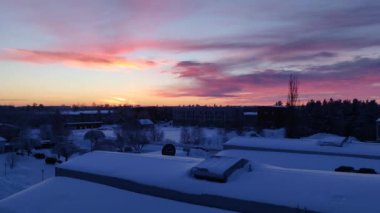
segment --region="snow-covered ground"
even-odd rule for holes
[[[201,159],[160,156],[146,154],[142,155],[121,153],[99,152],[94,152],[74,159],[59,166],[63,168],[121,178],[139,183],[171,189],[193,194],[212,194],[228,197],[286,206],[323,212],[380,212],[380,207],[377,200],[377,196],[380,192],[380,176],[376,175],[341,173],[311,170],[283,168],[260,163],[252,162],[253,172],[244,171],[234,176],[225,184],[195,179],[189,175],[190,169],[201,161]]]
[[[36,213],[76,213],[74,212],[82,213],[113,212],[111,213],[126,212],[227,212],[222,210],[218,209],[201,206],[140,194],[103,185],[71,178],[59,177],[55,177],[8,198],[0,201],[0,212],[5,213],[23,213],[27,212]]]
[[[380,144],[372,143],[363,143],[352,139],[342,147],[330,146],[321,146],[326,140],[330,144],[339,144],[345,138],[333,135],[321,133],[305,138],[295,140],[282,138],[282,130],[263,131],[264,137],[251,137],[254,132],[246,132],[241,136],[236,137],[236,132],[232,131],[227,134],[227,138],[233,138],[225,145],[283,150],[285,152],[273,152],[267,151],[230,149],[221,151],[218,155],[243,158],[250,160],[254,172],[244,171],[234,175],[226,184],[216,183],[194,179],[189,174],[192,167],[211,155],[199,149],[191,150],[190,157],[186,157],[186,153],[181,148],[177,148],[176,157],[161,156],[162,144],[151,144],[144,147],[142,154],[136,154],[101,152],[90,153],[80,157],[72,159],[59,167],[118,177],[144,184],[162,187],[194,194],[212,194],[260,202],[325,212],[380,212],[380,206],[376,205],[376,197],[380,192],[380,175],[373,175],[332,172],[336,168],[343,165],[357,168],[372,168],[380,173],[380,165],[377,160],[359,158],[311,154],[291,153],[285,151],[289,150],[380,156]],[[54,174],[54,166],[46,165],[44,160],[38,160],[31,156],[18,156],[16,167],[12,170],[7,169],[7,176],[4,175],[4,166],[0,166],[0,200],[42,181],[42,169],[44,173],[44,179],[51,178]],[[33,204],[37,200],[25,201],[34,193],[42,193],[41,197],[51,193],[57,200],[51,200],[51,206],[60,206],[59,196],[67,197],[69,203],[81,208],[92,200],[83,200],[84,205],[79,205],[71,191],[78,187],[78,181],[54,178],[38,186],[34,186],[26,191],[26,195],[12,196],[7,199],[0,201],[0,212],[4,212],[9,207],[16,212],[25,212],[23,207],[18,207],[13,203],[22,202],[39,213],[39,207]],[[71,138],[73,142],[82,148],[89,149],[90,141],[83,140],[86,130],[73,130]],[[159,126],[164,132],[165,138],[178,143],[180,136],[181,128],[168,126]],[[220,132],[218,128],[202,128],[207,139],[216,141]],[[98,189],[98,184],[86,183],[82,197],[91,197]],[[99,129],[103,131],[108,139],[115,139],[114,126],[105,126]],[[117,209],[122,208],[115,201],[108,201],[103,205],[99,204],[99,209],[105,208],[109,204]],[[181,202],[169,201],[175,203],[167,205],[174,208],[185,205]],[[121,196],[121,192],[105,189],[112,196]],[[133,202],[140,202],[144,199],[131,194]],[[0,154],[0,165],[4,165],[6,154]],[[72,207],[66,207],[62,204],[63,213],[70,211]],[[135,205],[137,211],[150,210]],[[33,137],[38,137],[38,130],[33,130]],[[40,150],[49,154],[50,150]],[[205,209],[209,212],[216,209]],[[203,208],[196,205],[194,208]],[[136,197],[140,201],[133,200]],[[168,200],[162,199],[164,203]],[[61,195],[58,190],[62,191]]]
[[[0,154],[0,200],[10,195],[27,188],[34,184],[38,183],[42,181],[42,179],[46,179],[50,178],[54,176],[54,166],[50,165],[46,165],[44,160],[35,159],[34,157],[30,156],[17,156],[16,166],[12,170],[7,166],[5,176],[5,164],[6,154]]]

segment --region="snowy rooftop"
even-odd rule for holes
[[[244,112],[243,114],[246,116],[257,116],[258,114],[258,112]]]
[[[380,118],[379,119],[378,117],[377,122],[380,122]]]
[[[212,180],[223,181],[227,181],[228,177],[232,174],[237,170],[245,166],[248,161],[244,159],[236,157],[217,156],[213,156],[211,157],[206,159],[201,162],[194,167],[192,169],[192,174],[199,178],[204,178]]]
[[[0,143],[2,143],[6,142],[6,139],[0,136]]]
[[[22,213],[26,212],[33,213],[48,213],[52,212],[59,213],[73,213],[78,212],[83,213],[87,212],[91,213],[104,212],[170,212],[223,212],[223,210],[217,209],[185,203],[136,193],[82,180],[62,177],[55,177],[34,186],[28,189],[0,201],[0,212],[9,213]]]
[[[222,196],[245,200],[279,205],[324,212],[380,212],[380,205],[378,205],[377,196],[380,192],[380,177],[376,175],[357,174],[282,168],[259,163],[251,162],[253,172],[243,171],[232,176],[227,183],[218,183],[195,179],[189,175],[190,169],[203,160],[199,159],[153,155],[145,154],[134,154],[103,152],[92,152],[72,160],[59,166],[64,169],[108,176],[119,178],[137,183],[199,195],[205,194]]]
[[[321,142],[340,143],[345,137],[333,136],[327,136],[322,138],[302,139],[273,138],[259,137],[254,137],[250,138],[244,137],[235,137],[230,140],[224,144],[224,147],[228,149],[252,149],[274,151],[306,152],[306,154],[309,152],[332,154],[353,155],[361,155],[365,157],[367,156],[370,158],[380,158],[380,144],[376,143],[365,143],[356,141],[352,141],[346,144],[342,147],[330,146],[320,146]]]
[[[113,111],[107,110],[81,110],[79,111],[62,111],[61,114],[64,115],[72,115],[89,114],[108,114]]]
[[[138,119],[139,124],[142,125],[153,125],[154,123],[149,119]]]

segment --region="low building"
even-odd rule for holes
[[[103,122],[69,122],[64,124],[65,128],[74,129],[91,129],[98,128],[102,126]]]
[[[61,114],[63,118],[66,122],[91,122],[106,121],[109,117],[113,115],[113,111],[111,110],[83,110],[73,111],[69,110],[71,111],[61,111]]]
[[[377,118],[376,126],[377,128],[376,129],[377,141],[380,141],[380,117],[378,120]]]
[[[5,152],[6,140],[5,138],[1,137],[0,138],[0,153],[1,153]]]
[[[154,122],[153,124],[152,120],[148,119],[138,119],[137,121],[140,128],[146,129],[150,129],[154,127]]]
[[[257,123],[258,119],[257,120],[258,114],[258,112],[254,111],[248,111],[250,112],[245,112],[243,113],[244,117],[244,127],[251,128],[257,127]]]
[[[187,125],[210,126],[229,128],[234,128],[251,127],[264,129],[265,128],[280,128],[284,126],[284,122],[286,109],[285,107],[269,106],[219,106],[186,106],[182,107],[175,107],[173,110],[173,125]]]

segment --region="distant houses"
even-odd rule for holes
[[[6,152],[5,151],[6,143],[6,139],[2,137],[0,137],[0,153]]]
[[[113,110],[80,110],[76,111],[61,111],[61,114],[65,122],[64,126],[67,128],[74,129],[89,129],[98,128],[102,126],[104,122],[102,121],[107,119],[107,117],[111,116],[113,112],[111,111]]]
[[[376,127],[377,142],[378,140],[380,143],[380,118],[378,118],[376,124],[377,129]]]
[[[138,126],[142,129],[150,129],[154,127],[154,124],[152,120],[148,119],[137,119]]]
[[[248,128],[252,127],[257,128],[280,128],[284,126],[285,120],[285,113],[286,109],[285,107],[265,106],[255,106],[249,107],[229,106],[221,107],[215,106],[211,107],[207,106],[186,106],[182,107],[173,107],[173,121],[174,125],[188,125],[211,126],[229,128]]]

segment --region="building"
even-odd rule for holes
[[[380,118],[378,119],[377,120],[376,125],[376,129],[377,141],[380,141]]]
[[[252,127],[254,127],[252,128],[257,127],[258,117],[258,112],[256,111],[253,111],[249,112],[245,112],[243,113],[244,117],[244,127],[250,128]]]
[[[6,152],[5,151],[6,143],[6,139],[2,137],[0,137],[0,153]]]
[[[103,122],[67,122],[69,123],[65,123],[64,126],[65,128],[74,129],[89,129],[100,128],[103,124]]]
[[[152,120],[148,119],[138,119],[137,121],[139,128],[144,129],[150,129],[154,128],[154,122],[153,124]]]
[[[210,126],[229,128],[241,128],[245,127],[252,128],[280,128],[284,126],[285,120],[285,113],[286,109],[285,107],[265,106],[229,106],[221,107],[215,106],[211,107],[205,106],[188,106],[184,107],[177,107],[173,109],[173,125],[187,125]]]
[[[111,110],[80,110],[74,111],[71,110],[67,111],[61,111],[61,114],[63,118],[66,122],[97,122],[104,121],[113,114],[113,111]]]
[[[182,107],[177,107],[173,109],[173,125],[185,125],[210,126],[230,128],[238,128],[243,126],[244,114],[244,107],[220,107],[216,106],[212,107],[204,106],[184,106]]]

